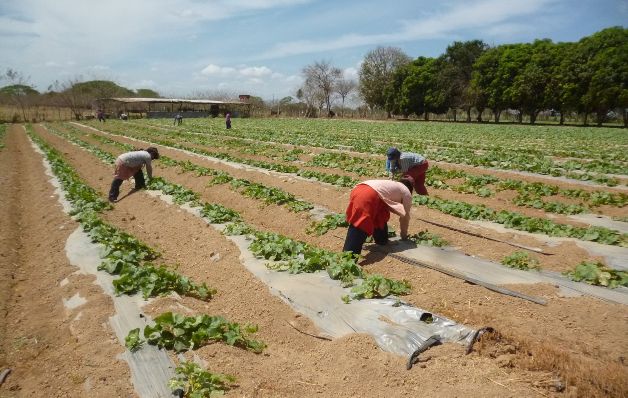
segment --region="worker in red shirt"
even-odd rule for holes
[[[350,251],[357,255],[361,253],[362,247],[368,236],[372,236],[376,244],[383,245],[388,244],[388,229],[387,225],[391,211],[400,217],[400,234],[402,239],[407,239],[412,201],[412,192],[414,182],[411,177],[404,177],[400,181],[382,180],[369,180],[361,182],[351,191],[349,204],[346,211],[346,219],[349,225],[343,251]]]

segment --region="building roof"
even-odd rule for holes
[[[237,101],[223,101],[211,100],[189,99],[179,99],[157,98],[143,98],[121,97],[116,98],[102,98],[98,100],[105,100],[121,102],[126,103],[178,103],[201,104],[246,104],[245,102]]]

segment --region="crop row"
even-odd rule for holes
[[[356,258],[349,252],[345,253],[331,252],[300,242],[294,241],[287,237],[268,232],[257,232],[249,227],[247,231],[252,238],[250,249],[257,257],[275,261],[268,264],[269,269],[288,270],[293,273],[326,270],[332,279],[341,280],[345,286],[353,286],[355,277],[362,279],[362,283],[354,287],[354,298],[364,298],[385,297],[391,294],[407,294],[410,286],[405,282],[397,282],[376,274],[366,274],[356,263]],[[241,221],[241,216],[234,211],[215,204],[201,203],[199,194],[180,185],[171,183],[159,178],[155,178],[148,184],[148,188],[159,190],[173,197],[174,202],[200,208],[201,215],[210,223]],[[77,138],[65,135],[71,141],[91,152],[106,163],[111,164],[112,155]],[[391,286],[387,289],[380,289],[379,286]],[[284,268],[285,264],[289,264],[289,268]],[[387,292],[383,297],[380,292]],[[212,217],[218,217],[219,221]]]
[[[103,261],[98,268],[120,277],[112,282],[117,294],[133,294],[138,291],[142,292],[145,298],[154,297],[172,292],[189,295],[204,300],[210,299],[215,292],[204,284],[200,285],[195,284],[188,279],[171,271],[164,266],[156,267],[147,262],[161,256],[157,252],[131,236],[102,221],[97,214],[101,211],[111,209],[111,205],[100,197],[97,192],[82,181],[74,170],[63,159],[61,154],[32,132],[30,125],[27,130],[31,138],[42,150],[65,191],[67,200],[72,204],[72,214],[94,242],[104,246]],[[260,353],[266,345],[264,343],[250,339],[248,335],[257,331],[255,326],[228,322],[223,317],[203,315],[195,317],[188,317],[168,312],[155,318],[153,325],[146,326],[143,334],[148,343],[164,348],[179,351],[197,348],[211,341],[222,341],[227,344],[241,347]],[[232,377],[208,372],[193,364],[185,362],[176,368],[176,377],[169,382],[173,392],[180,390],[188,394],[219,392],[226,390],[234,380]],[[139,335],[139,329],[132,329],[125,339],[125,344],[130,350],[135,351],[140,348],[144,341]]]
[[[224,126],[211,120],[187,120],[185,126],[174,127],[166,121],[153,120],[137,123],[157,126],[169,130],[193,130],[208,134],[256,139],[267,141],[287,143],[299,141],[309,145],[331,148],[338,144],[349,145],[354,143],[356,148],[364,148],[363,152],[368,152],[368,147],[378,142],[386,145],[396,142],[438,147],[489,150],[501,148],[509,148],[523,150],[535,156],[552,156],[591,159],[617,160],[625,163],[628,159],[621,144],[625,138],[620,130],[587,128],[556,128],[537,126],[517,126],[469,125],[434,123],[367,123],[359,121],[337,120],[290,120],[240,119],[231,132],[225,132]],[[308,144],[308,140],[314,144]]]
[[[589,211],[589,207],[583,204],[566,204],[559,201],[544,202],[541,197],[549,195],[561,195],[582,201],[591,207],[606,205],[622,207],[628,203],[628,195],[621,193],[613,193],[602,191],[587,191],[579,189],[561,189],[557,186],[537,182],[531,183],[510,179],[500,179],[491,175],[475,175],[456,170],[446,170],[433,165],[428,171],[426,184],[437,189],[449,189],[457,192],[470,193],[482,197],[492,196],[495,192],[487,184],[494,184],[497,191],[514,189],[520,194],[512,199],[512,203],[517,206],[541,209],[549,213],[566,214],[577,214]],[[337,168],[363,176],[379,177],[384,175],[382,162],[372,159],[352,156],[342,153],[335,153],[325,152],[315,156],[305,165],[318,167]],[[340,178],[336,175],[330,175],[314,174],[296,167],[277,164],[271,166],[267,163],[256,163],[260,167],[292,173],[298,173],[305,177],[312,177],[341,186],[350,186],[357,181],[348,177]],[[214,139],[203,136],[189,134],[185,139],[200,145],[214,145]],[[246,159],[238,158],[220,153],[205,151],[208,155],[238,162],[252,164]],[[464,182],[454,185],[447,184],[446,179],[463,178]],[[142,138],[155,141],[155,134],[144,132]],[[243,148],[256,147],[247,142]],[[176,144],[169,140],[160,140],[164,143]],[[183,134],[176,132],[176,136],[183,138]],[[187,150],[195,150],[187,146]]]
[[[540,232],[552,236],[564,236],[606,244],[624,246],[628,244],[626,234],[622,234],[604,227],[593,227],[583,228],[565,224],[556,223],[548,219],[526,216],[519,213],[503,210],[498,212],[485,206],[475,205],[457,201],[449,201],[437,198],[421,197],[415,197],[415,204],[426,205],[447,214],[466,219],[478,219],[492,221],[502,224],[507,227],[528,232]]]
[[[150,261],[157,259],[160,255],[155,250],[140,242],[136,238],[121,231],[101,219],[98,213],[112,208],[108,202],[103,200],[97,192],[82,181],[76,172],[64,160],[61,154],[38,137],[29,129],[29,134],[32,138],[44,152],[53,171],[61,183],[66,193],[66,198],[72,205],[71,213],[94,242],[104,246],[103,261],[98,269],[120,277],[112,282],[117,294],[131,294],[141,291],[145,298],[156,296],[174,291],[180,294],[191,295],[201,299],[208,299],[215,291],[204,284],[198,285],[186,278],[172,271],[164,265],[158,266],[153,265]]]
[[[270,239],[257,240],[250,247],[257,255],[264,258],[283,261],[269,265],[272,269],[296,272],[304,272],[308,270],[321,270],[326,268],[315,262],[304,260],[317,257],[305,256],[297,249],[305,244],[297,242],[273,234]],[[572,270],[565,273],[570,279],[596,285],[612,287],[628,285],[628,273],[611,269],[600,263],[591,263],[584,261]],[[501,263],[507,266],[524,270],[538,268],[538,261],[523,252],[516,252],[504,258]],[[344,216],[339,214],[327,215],[324,220],[311,226],[309,232],[320,234],[326,233],[330,229],[334,229],[340,226],[347,226]],[[426,231],[415,234],[408,237],[417,244],[439,247],[448,244],[439,237]],[[243,223],[239,222],[239,218],[232,219],[227,217],[214,222],[237,221],[225,228],[225,234],[230,235],[234,234],[239,235],[243,234],[256,235],[255,231]],[[169,160],[185,167],[188,171],[193,170],[199,175],[218,175],[217,180],[225,176],[224,172],[218,172],[193,164],[188,161],[184,162]],[[102,136],[96,136],[99,141],[110,144],[115,144],[128,147],[128,144],[122,144]],[[289,253],[299,252],[298,258],[303,256],[303,261],[284,260],[283,256],[293,257]],[[384,289],[390,289],[389,285],[377,281],[376,286],[385,286]],[[180,194],[184,199],[192,197],[182,192]],[[353,294],[361,298],[357,289]],[[224,181],[235,181],[231,176]],[[211,211],[220,213],[219,208]],[[349,272],[350,278],[355,277]],[[399,289],[399,285],[393,288]],[[175,192],[180,190],[169,190]]]
[[[459,170],[446,170],[437,166],[431,166],[427,171],[426,185],[438,189],[450,189],[457,192],[471,193],[481,197],[493,196],[495,192],[487,186],[494,185],[497,191],[514,190],[520,194],[511,202],[519,206],[539,208],[551,213],[566,214],[576,214],[585,212],[590,209],[582,205],[569,205],[558,202],[544,202],[539,198],[543,196],[560,195],[585,201],[592,207],[603,205],[622,207],[628,204],[628,195],[621,193],[612,193],[604,191],[587,191],[579,189],[562,189],[557,186],[538,182],[530,183],[512,179],[503,179],[487,174],[475,175]],[[315,156],[308,164],[322,167],[337,168],[364,176],[381,176],[382,164],[373,160],[350,156],[343,153],[323,153]],[[461,184],[449,185],[445,180],[461,178],[465,180]]]
[[[406,132],[406,134],[396,134],[402,125],[376,124],[378,132],[371,135],[364,131],[371,127],[360,124],[362,131],[353,130],[350,134],[342,134],[342,122],[325,125],[317,124],[314,131],[297,131],[293,128],[286,131],[270,131],[256,126],[238,130],[239,136],[253,139],[297,145],[305,145],[329,148],[336,148],[340,145],[352,147],[355,151],[383,154],[388,146],[400,146],[402,149],[426,154],[430,159],[477,166],[514,170],[593,181],[609,185],[617,185],[617,179],[600,174],[590,174],[597,173],[628,175],[626,158],[619,146],[615,151],[611,145],[609,151],[613,152],[618,160],[588,160],[601,158],[592,153],[585,160],[571,160],[555,162],[551,156],[538,154],[538,149],[522,150],[520,143],[522,136],[514,133],[511,138],[510,147],[506,145],[498,145],[478,151],[477,146],[473,143],[463,147],[445,147],[441,145],[437,148],[423,142],[419,132]],[[192,127],[195,132],[224,136],[224,131],[208,130],[206,125],[199,122],[192,122]],[[453,142],[473,142],[469,135],[458,133]],[[443,134],[440,128],[437,135],[435,130],[433,136],[439,136],[439,142],[448,142],[447,134]],[[591,148],[591,141],[583,141],[582,148]],[[608,135],[621,141],[621,136],[613,133]],[[492,142],[503,141],[499,137],[491,136]],[[388,134],[385,130],[394,128],[393,132]],[[601,147],[610,147],[606,143],[600,143]],[[488,136],[483,130],[479,135]],[[525,141],[533,138],[525,136]],[[313,123],[304,123],[311,126]]]
[[[415,196],[412,201],[416,204],[423,205],[450,215],[468,220],[484,220],[502,224],[508,228],[534,233],[542,233],[549,236],[562,237],[570,237],[586,241],[591,241],[604,244],[628,247],[628,234],[623,234],[607,228],[594,226],[585,228],[564,224],[556,223],[548,219],[535,217],[530,217],[514,212],[504,210],[496,211],[483,205],[474,205],[460,201],[446,200],[435,197]]]

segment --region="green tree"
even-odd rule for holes
[[[625,100],[628,87],[628,30],[620,27],[614,27],[600,31],[589,37],[581,40],[582,51],[588,56],[588,70],[590,79],[587,90],[582,98],[585,109],[590,110],[596,114],[596,121],[599,126],[604,122],[609,111],[618,108],[626,108],[628,104]]]
[[[467,121],[471,122],[471,110],[474,105],[475,93],[471,86],[473,66],[479,56],[488,49],[488,45],[480,40],[470,40],[472,41],[461,42],[457,41],[448,46],[445,53],[441,57],[442,64],[443,66],[440,73],[441,79],[441,85],[446,91],[446,101],[448,106],[454,109],[454,120],[456,120],[456,114],[455,110],[459,108],[463,109],[467,115]]]
[[[494,122],[499,122],[502,111],[511,108],[519,110],[519,121],[521,121],[522,110],[517,87],[513,87],[516,77],[523,73],[531,54],[531,44],[509,44],[492,48],[483,53],[477,60],[474,66],[473,81],[474,88],[478,91],[476,99],[478,108],[487,107],[491,109],[494,115]],[[532,70],[528,74],[533,74],[538,71]]]
[[[445,91],[439,86],[438,73],[441,65],[440,61],[434,58],[419,57],[409,64],[397,71],[393,77],[393,82],[387,91],[388,95],[388,100],[386,104],[386,111],[403,115],[406,117],[414,113],[417,117],[423,114],[425,120],[429,120],[429,112],[442,113],[446,111],[447,107],[445,100]]]
[[[540,111],[549,107],[551,101],[549,97],[551,91],[547,89],[553,82],[553,69],[554,63],[559,63],[555,60],[554,45],[550,40],[537,40],[530,46],[518,47],[523,53],[522,57],[528,57],[526,61],[520,60],[519,64],[520,68],[516,74],[509,90],[512,104],[520,109],[522,114],[524,113],[529,115],[531,124],[535,123],[537,116]]]
[[[499,46],[491,48],[486,51],[476,60],[472,74],[472,79],[471,86],[474,93],[474,105],[478,111],[478,121],[482,123],[482,111],[486,108],[491,109],[495,117],[495,121],[499,122],[499,116],[506,105],[503,100],[503,88],[498,83],[498,68],[501,57],[507,46]]]
[[[359,91],[362,98],[367,105],[372,110],[378,108],[384,109],[386,107],[387,97],[385,93],[387,89],[393,82],[393,76],[398,70],[411,62],[411,58],[404,53],[401,49],[394,47],[379,47],[367,53],[362,62],[359,73]]]

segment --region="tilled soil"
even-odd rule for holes
[[[431,271],[414,268],[391,259],[372,259],[366,270],[410,280],[415,289],[406,301],[474,327],[490,324],[504,334],[501,342],[487,341],[475,352],[465,357],[463,347],[451,344],[433,348],[425,355],[426,361],[406,372],[404,358],[382,352],[367,335],[353,335],[327,342],[300,333],[287,323],[293,321],[301,330],[316,333],[312,324],[289,308],[239,263],[239,250],[201,220],[140,191],[119,201],[105,217],[108,221],[161,251],[167,264],[178,264],[178,272],[218,289],[218,294],[208,303],[189,298],[160,298],[144,309],[153,316],[167,310],[193,314],[223,315],[231,321],[259,324],[257,337],[269,345],[261,356],[215,343],[194,351],[212,371],[236,375],[239,384],[229,396],[462,396],[551,396],[562,389],[556,380],[561,379],[569,396],[625,395],[628,382],[623,358],[628,350],[628,313],[624,307],[587,298],[559,298],[552,286],[518,286],[514,288],[549,299],[548,306],[540,306],[496,294]],[[126,363],[114,359],[124,349],[106,324],[106,317],[111,315],[111,305],[86,276],[73,275],[62,248],[76,223],[63,214],[43,171],[41,156],[33,151],[20,127],[13,125],[7,136],[7,146],[0,154],[3,175],[2,194],[12,199],[2,205],[2,233],[2,275],[19,275],[24,280],[0,282],[12,292],[1,300],[11,326],[2,330],[2,365],[15,369],[0,389],[0,396],[26,396],[38,391],[50,392],[41,396],[133,396]],[[223,186],[206,187],[208,180],[155,165],[155,174],[199,192],[204,201],[220,203],[241,212],[247,223],[336,250],[343,241],[331,235],[315,239],[303,232],[308,220],[275,206],[263,207]],[[61,152],[88,184],[106,194],[113,171],[92,155],[37,126],[37,133]],[[311,183],[244,172],[258,183],[270,178],[275,186],[290,187],[296,195],[341,213],[349,190],[332,189],[317,194]],[[73,296],[72,285],[89,301],[72,312],[72,316],[91,307],[100,312],[81,315],[81,322],[71,323],[60,299]],[[42,340],[29,340],[39,328],[50,334],[47,346],[31,356],[26,349]],[[469,242],[469,247],[486,246],[482,253],[503,253],[510,249],[482,240]],[[44,292],[21,300],[21,281]],[[69,323],[77,328],[91,319],[98,321],[74,339]],[[570,254],[569,244],[553,248],[562,257]],[[184,159],[187,155],[163,149],[168,156]],[[38,370],[50,368],[57,372],[42,376]],[[16,340],[28,347],[15,351]],[[70,361],[54,363],[65,354]],[[30,253],[40,252],[39,263]],[[204,160],[186,157],[202,165]],[[126,182],[122,196],[131,188]],[[60,286],[66,276],[71,283]],[[439,217],[426,211],[426,218]],[[450,216],[441,221],[452,224]]]
[[[1,296],[0,345],[0,369],[10,368],[11,372],[0,389],[0,397],[125,397],[134,396],[129,370],[125,362],[115,358],[125,350],[116,340],[106,320],[114,313],[111,301],[93,282],[93,277],[76,273],[76,268],[69,264],[64,248],[68,236],[79,225],[64,213],[45,174],[41,156],[33,150],[21,126],[12,125],[7,132],[6,146],[0,153],[0,194],[2,198],[0,225]],[[63,301],[78,294],[88,302],[74,309],[65,308]]]

